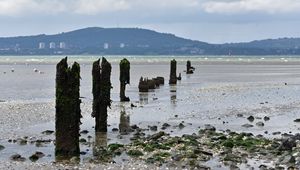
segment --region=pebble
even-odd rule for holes
[[[255,118],[253,116],[249,116],[247,119],[251,122],[253,122]]]
[[[257,122],[256,125],[261,127],[265,125],[264,124],[263,122]]]
[[[253,127],[253,125],[249,124],[243,124],[242,127],[249,128]]]
[[[22,162],[26,160],[27,159],[23,157],[19,154],[15,154],[11,156],[10,159],[14,161],[21,161]]]

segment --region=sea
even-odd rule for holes
[[[250,132],[254,134],[262,134],[268,138],[280,137],[272,134],[278,131],[282,133],[295,133],[299,131],[298,126],[293,120],[300,117],[299,113],[300,107],[300,56],[96,56],[83,55],[79,56],[68,56],[69,65],[76,61],[80,64],[81,69],[80,94],[82,102],[81,107],[83,115],[81,129],[94,133],[94,120],[91,116],[92,100],[92,63],[100,58],[105,57],[112,65],[111,83],[113,87],[111,91],[112,106],[108,111],[108,132],[104,141],[107,143],[130,143],[130,135],[120,138],[119,132],[114,132],[113,128],[121,129],[125,119],[126,126],[135,124],[142,128],[148,128],[155,125],[159,128],[166,122],[170,124],[172,128],[165,130],[173,136],[185,134],[197,133],[199,129],[203,128],[208,124],[212,125],[219,131],[224,131],[228,129],[239,132]],[[9,139],[26,136],[33,137],[40,137],[42,130],[55,130],[55,87],[56,65],[64,56],[0,56],[0,141],[7,148],[1,156],[0,160],[8,160],[9,154],[18,153],[29,157],[35,146],[18,146],[5,142]],[[126,96],[130,97],[130,102],[119,102],[119,61],[126,57],[130,62],[130,84],[126,86]],[[164,77],[165,84],[148,93],[140,93],[138,89],[139,79],[142,77],[153,78],[159,76]],[[181,74],[182,79],[175,85],[169,85],[170,62],[173,58],[177,61],[177,75]],[[266,122],[264,127],[255,126],[251,128],[246,128],[241,125],[248,123],[247,117],[252,115],[256,117],[255,121],[261,121],[264,116],[270,117],[270,121]],[[44,158],[38,161],[49,163],[53,161],[54,144],[38,149],[52,156]],[[189,59],[195,69],[194,74],[186,74],[186,63]],[[186,127],[182,129],[177,128],[179,123],[183,123]],[[90,157],[92,153],[88,152],[82,159]],[[82,145],[83,149],[92,150],[88,146]],[[122,117],[122,113],[126,112],[126,118]],[[97,137],[89,133],[93,139]]]

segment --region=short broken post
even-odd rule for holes
[[[111,105],[110,92],[112,87],[111,86],[111,64],[104,58],[102,58],[101,67],[100,64],[100,59],[94,62],[93,65],[92,71],[93,81],[93,111],[92,116],[95,117],[95,124],[96,122],[95,131],[98,132],[107,132],[107,107],[110,107]]]
[[[79,93],[80,79],[80,67],[78,63],[74,62],[71,68],[67,65],[67,57],[59,62],[56,67],[56,118],[55,125],[56,133],[55,151],[55,155],[59,157],[68,157],[79,156],[80,152],[79,143],[79,136],[81,112],[80,107],[81,100],[79,99],[80,95]]]
[[[121,60],[120,65],[120,79],[119,77],[120,83],[120,101],[130,101],[129,97],[126,97],[125,94],[125,89],[127,84],[130,84],[130,62],[125,58]]]
[[[193,73],[195,69],[195,68],[191,66],[191,61],[188,60],[186,66],[187,68],[186,73],[189,74],[193,74]]]
[[[171,84],[177,84],[177,78],[176,69],[176,65],[177,63],[175,59],[173,59],[172,61],[171,59],[170,70],[170,75],[169,84],[173,85]]]

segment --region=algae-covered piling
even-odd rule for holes
[[[102,58],[101,67],[100,64],[100,59],[94,62],[93,65],[92,73],[93,79],[93,112],[92,114],[95,119],[96,124],[95,129],[96,132],[107,132],[107,107],[110,107],[111,105],[110,92],[112,87],[110,77],[111,79],[111,64],[104,58]]]
[[[120,79],[119,77],[120,83],[120,101],[130,101],[129,97],[126,97],[125,94],[125,89],[127,84],[130,84],[130,62],[125,58],[123,59],[122,59],[119,65],[120,67]]]
[[[79,96],[80,76],[80,68],[79,64],[75,62],[72,67],[68,67],[67,58],[64,58],[57,64],[56,69],[57,70],[56,75],[56,120],[55,124],[56,132],[56,137],[55,156],[78,156],[80,152],[79,145],[79,130],[81,114],[80,106],[81,100],[79,99],[80,95]]]
[[[176,69],[176,65],[177,63],[175,59],[173,59],[172,61],[171,59],[170,68],[170,77],[169,84],[177,84],[177,78]]]

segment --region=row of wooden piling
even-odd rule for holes
[[[71,156],[79,156],[80,152],[79,145],[79,127],[81,123],[80,120],[81,116],[80,103],[81,103],[79,89],[80,91],[80,68],[79,64],[75,62],[70,68],[67,63],[67,58],[63,58],[57,65],[56,70],[57,70],[56,77],[56,119],[55,123],[56,135],[56,143],[55,152],[56,156],[61,156],[66,157]],[[95,132],[107,132],[107,108],[111,106],[111,100],[110,96],[112,87],[111,82],[111,65],[104,57],[102,60],[98,60],[93,63],[92,72],[92,79],[93,83],[92,90],[93,96],[92,117],[95,117]],[[120,101],[130,101],[129,97],[125,97],[125,91],[126,85],[130,83],[130,63],[126,58],[120,61]],[[151,79],[141,77],[139,84],[139,92],[148,92],[150,88],[151,90],[164,84],[164,77],[158,77]],[[174,58],[171,63],[169,84],[176,84],[178,78],[176,72],[176,61]],[[187,74],[191,74],[193,69],[189,60],[187,63]]]

